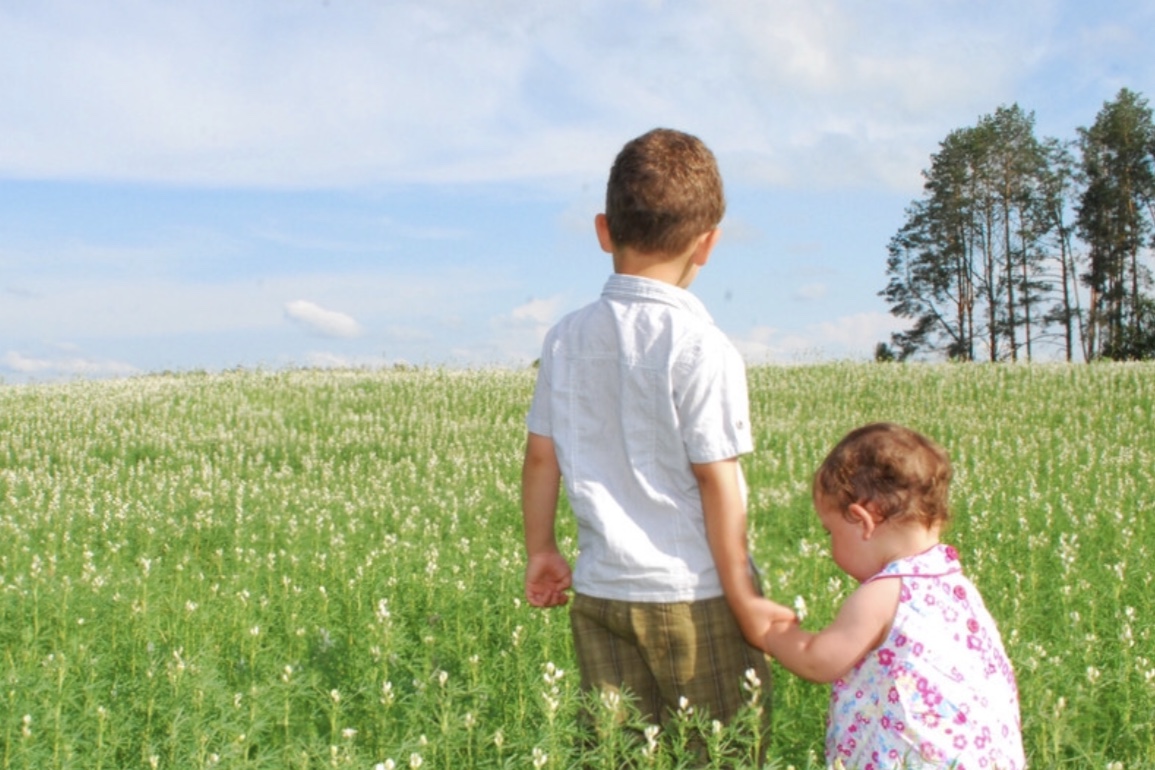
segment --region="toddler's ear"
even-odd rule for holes
[[[852,503],[848,508],[848,515],[861,529],[863,540],[868,540],[873,534],[878,525],[883,521],[882,517],[873,510],[873,504],[868,501],[861,503]]]

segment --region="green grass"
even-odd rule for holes
[[[576,766],[577,677],[565,613],[533,611],[522,600],[518,486],[531,372],[411,370],[371,372],[238,372],[0,388],[0,768],[235,768]],[[773,596],[787,603],[804,596],[811,628],[827,621],[851,587],[830,561],[809,498],[809,475],[830,446],[854,425],[877,419],[899,420],[938,439],[955,458],[953,541],[1000,626],[1020,683],[1027,755],[1033,767],[1155,767],[1155,656],[1151,564],[1155,538],[1155,365],[983,366],[824,365],[750,370],[757,450],[743,461],[750,485],[751,546]],[[773,768],[820,765],[826,690],[775,670]],[[611,730],[611,740],[583,758],[592,766],[621,767],[623,755],[653,767],[678,767],[685,758],[660,738],[648,760],[646,738]],[[741,743],[741,728],[716,733],[703,724],[714,743]],[[572,524],[564,519],[565,547],[572,549]]]

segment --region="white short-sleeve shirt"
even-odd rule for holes
[[[599,300],[563,318],[547,335],[527,425],[530,432],[552,438],[567,492],[578,523],[578,554],[573,577],[575,591],[600,598],[655,602],[691,601],[721,596],[722,589],[707,541],[699,489],[690,465],[730,459],[752,450],[745,366],[735,347],[715,325],[700,301],[686,290],[651,279],[615,274],[608,279]]]

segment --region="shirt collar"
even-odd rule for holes
[[[610,276],[603,289],[602,297],[657,302],[683,309],[708,322],[713,323],[713,319],[700,299],[688,291],[677,286],[645,277],[615,273]]]

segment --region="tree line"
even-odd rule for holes
[[[1079,128],[1075,141],[1036,136],[1033,114],[1015,104],[981,117],[974,126],[954,130],[942,141],[924,173],[923,195],[906,208],[905,222],[888,243],[887,286],[881,292],[892,314],[913,323],[876,347],[876,360],[897,360],[929,355],[964,361],[1027,360],[1057,350],[1069,361],[1155,359],[1155,301],[1150,263],[1155,246],[1155,121],[1145,98],[1125,88],[1103,106],[1091,128]]]

